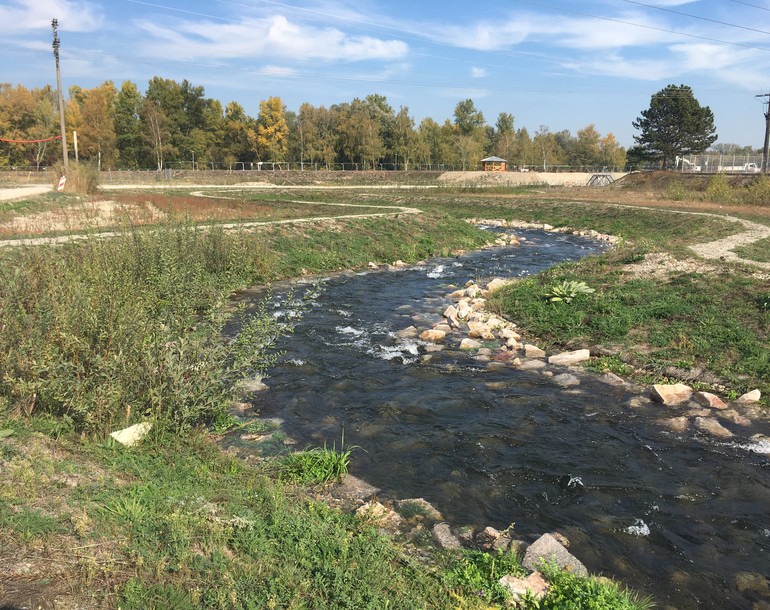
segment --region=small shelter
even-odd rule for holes
[[[501,158],[496,156],[492,156],[481,160],[482,171],[497,172],[505,172],[507,165],[507,160]]]

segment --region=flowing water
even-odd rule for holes
[[[534,274],[556,263],[599,252],[598,244],[578,237],[522,231],[526,239],[521,246],[484,251],[397,271],[350,274],[296,285],[295,297],[307,292],[310,301],[294,331],[279,343],[283,355],[266,380],[270,391],[255,394],[251,402],[262,416],[281,418],[286,432],[302,446],[339,445],[344,430],[345,446],[356,445],[350,472],[381,488],[380,498],[424,498],[437,507],[451,524],[503,528],[515,523],[514,534],[529,539],[548,531],[562,532],[571,542],[570,550],[593,572],[620,578],[667,608],[754,609],[770,599],[770,487],[770,447],[750,437],[770,431],[767,421],[754,421],[750,427],[722,422],[737,434],[730,442],[715,440],[694,430],[677,435],[658,423],[660,418],[681,415],[685,410],[633,399],[627,390],[613,388],[589,374],[580,374],[580,386],[564,389],[543,373],[489,365],[458,349],[429,353],[426,345],[415,339],[397,340],[393,333],[413,324],[422,330],[438,320],[449,301],[446,295],[467,281]],[[291,316],[291,309],[279,291],[274,297],[275,316]]]

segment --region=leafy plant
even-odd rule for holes
[[[356,447],[344,449],[344,436],[343,434],[340,451],[336,450],[336,442],[330,450],[325,443],[323,448],[317,448],[289,454],[283,458],[280,469],[282,479],[296,483],[305,484],[325,484],[335,480],[341,480],[348,472],[351,453]]]
[[[513,574],[517,576],[523,576],[526,572],[522,567],[519,559],[515,553],[500,550],[494,554],[473,550],[464,551],[463,556],[446,575],[447,584],[451,587],[458,589],[466,596],[474,596],[488,602],[505,603],[510,597],[509,591],[498,582],[505,574]]]
[[[595,289],[589,287],[585,282],[581,281],[564,280],[560,283],[552,287],[546,296],[550,302],[560,302],[571,303],[577,296],[590,294],[595,292]]]
[[[726,204],[734,202],[735,196],[727,175],[723,174],[715,174],[710,180],[705,192],[707,200]]]
[[[642,597],[634,592],[623,589],[615,582],[605,578],[587,577],[580,577],[568,572],[561,571],[553,566],[544,566],[542,570],[550,585],[548,593],[539,603],[539,610],[560,610],[567,608],[574,610],[647,610],[653,607],[654,603],[650,598]]]

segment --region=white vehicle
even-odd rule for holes
[[[693,172],[701,172],[701,166],[693,163],[687,159],[682,157],[676,156],[676,168],[679,169],[681,163],[682,171]]]
[[[759,173],[761,170],[757,163],[751,162],[742,165],[722,166],[718,166],[717,171],[720,172],[743,173]]]

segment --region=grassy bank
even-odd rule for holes
[[[239,288],[284,277],[401,259],[409,262],[483,244],[487,236],[449,215],[383,218],[245,231],[201,230],[186,222],[166,223],[149,232],[130,227],[121,237],[52,247],[7,249],[0,256],[0,370],[0,564],[13,567],[0,582],[0,601],[11,605],[125,608],[499,608],[505,595],[496,583],[503,569],[522,574],[515,555],[503,554],[490,563],[476,554],[433,555],[430,561],[412,559],[413,551],[380,534],[375,524],[319,503],[302,480],[312,480],[319,468],[316,460],[270,461],[251,466],[223,454],[200,425],[221,429],[238,423],[226,415],[243,379],[259,373],[270,361],[270,345],[280,329],[269,315],[257,314],[235,342],[222,341],[221,328],[231,311],[226,297]],[[552,596],[538,607],[556,608],[565,595],[579,607],[602,595],[604,608],[644,608],[615,585],[555,575]],[[105,436],[110,430],[148,418],[157,425],[138,449],[126,449]],[[345,472],[338,452],[331,452],[336,472]]]
[[[464,218],[505,218],[599,230],[625,237],[625,242],[607,255],[562,266],[501,291],[494,304],[533,337],[554,348],[600,345],[606,354],[591,365],[649,379],[686,377],[700,367],[700,383],[735,394],[754,385],[768,393],[769,283],[727,263],[685,271],[657,264],[662,254],[676,261],[691,258],[686,245],[723,236],[740,229],[728,220],[651,211],[553,197],[553,192],[468,192],[446,189],[439,193],[318,191],[301,195],[320,201],[421,207],[426,215],[330,221],[317,225],[273,226],[251,231],[201,230],[189,221],[166,222],[151,231],[129,226],[121,237],[60,246],[0,250],[0,565],[12,566],[0,581],[0,604],[115,608],[501,608],[505,597],[495,583],[503,571],[521,571],[513,555],[426,554],[411,542],[381,537],[375,523],[328,508],[294,469],[288,477],[280,460],[248,465],[223,453],[204,430],[220,430],[235,424],[226,409],[240,394],[239,384],[270,365],[270,347],[277,333],[286,332],[271,316],[258,313],[236,342],[222,341],[221,328],[233,311],[227,297],[242,287],[300,275],[402,260],[409,262],[479,246],[487,239]],[[605,582],[553,575],[552,593],[538,605],[525,601],[523,608],[634,609],[648,605]],[[135,450],[108,441],[108,431],[149,417],[158,423],[149,438]],[[596,290],[565,303],[549,302],[546,295],[565,279],[583,281]],[[254,204],[297,196],[273,192],[249,198]],[[663,274],[649,277],[632,269],[647,262]]]

